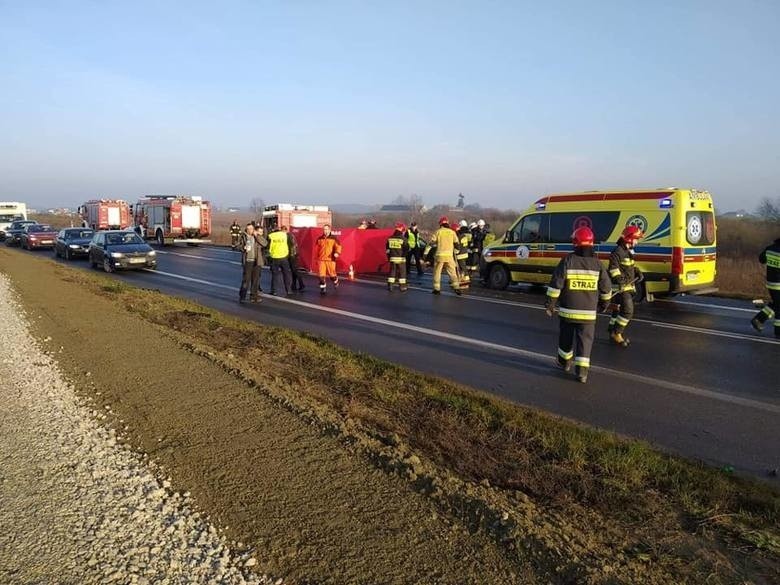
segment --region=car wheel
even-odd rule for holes
[[[103,268],[106,273],[110,273],[114,271],[114,269],[112,266],[108,257],[104,257],[103,262]]]
[[[499,264],[494,264],[490,269],[488,277],[488,284],[490,288],[497,290],[503,290],[507,288],[510,279],[508,270],[503,266]]]
[[[158,230],[156,233],[156,237],[157,243],[159,246],[164,247],[165,243],[164,236],[162,230]]]

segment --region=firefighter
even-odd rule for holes
[[[467,221],[464,219],[459,222],[459,228],[457,232],[460,248],[456,256],[457,263],[459,271],[461,289],[470,287],[470,266],[469,259],[471,255],[470,251],[472,248],[472,234],[469,229]]]
[[[406,235],[408,249],[406,261],[407,275],[411,275],[412,261],[413,258],[419,279],[424,275],[424,269],[422,259],[423,246],[418,227],[416,222],[412,222],[407,230]]]
[[[319,285],[321,294],[326,294],[326,277],[330,278],[335,289],[339,287],[339,280],[336,270],[336,261],[342,250],[339,240],[332,234],[330,225],[323,225],[323,234],[316,240],[315,247],[315,251],[318,264],[318,273],[320,281]]]
[[[470,245],[468,252],[469,252],[468,271],[470,272],[474,272],[478,269],[479,261],[476,246],[475,239],[475,235],[478,231],[478,227],[476,222],[471,222],[468,227],[471,234],[471,238]]]
[[[636,292],[636,283],[643,281],[643,276],[639,268],[635,265],[634,250],[637,241],[643,237],[641,229],[630,224],[624,229],[615,249],[611,252],[608,269],[610,276],[617,289],[613,297],[614,308],[609,323],[609,333],[612,340],[617,345],[624,347],[629,346],[629,340],[622,335],[634,314],[634,296]]]
[[[546,311],[549,317],[553,315],[557,303],[561,305],[558,310],[560,321],[560,330],[557,363],[567,372],[571,371],[572,361],[576,367],[575,374],[581,383],[586,383],[590,364],[590,356],[595,334],[597,310],[604,310],[611,297],[611,285],[608,273],[596,256],[594,249],[594,234],[588,226],[576,229],[572,236],[574,251],[561,259],[553,274],[547,292]]]
[[[449,225],[449,221],[446,216],[442,216],[439,220],[439,229],[434,232],[425,249],[424,256],[427,257],[432,252],[432,248],[436,247],[435,256],[433,278],[433,288],[432,293],[439,296],[441,285],[441,275],[443,268],[447,271],[453,291],[460,296],[461,292],[457,275],[455,255],[459,250],[458,237],[456,233]]]
[[[406,258],[409,247],[405,233],[406,227],[403,223],[399,222],[395,224],[395,230],[391,236],[386,240],[386,254],[390,265],[387,283],[388,290],[392,292],[393,286],[397,281],[401,292],[407,292],[407,279]]]
[[[239,240],[241,236],[242,231],[237,221],[235,219],[230,227],[231,245],[231,249],[235,250],[239,250]]]
[[[762,251],[759,256],[759,260],[762,264],[766,264],[766,286],[769,292],[771,298],[771,302],[765,305],[762,309],[751,321],[753,328],[760,332],[767,320],[773,319],[774,331],[775,337],[780,338],[780,320],[777,313],[780,308],[780,238],[776,238],[774,242]]]
[[[271,262],[271,294],[275,295],[277,290],[281,290],[277,285],[279,273],[281,273],[286,296],[291,294],[291,273],[289,260],[290,250],[287,232],[283,231],[279,226],[275,226],[268,236],[268,251]]]

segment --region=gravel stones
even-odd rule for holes
[[[159,481],[141,456],[119,444],[115,431],[98,423],[106,417],[83,404],[61,375],[54,360],[44,353],[28,332],[24,314],[14,300],[7,276],[0,274],[0,352],[2,367],[0,378],[0,562],[0,583],[126,583],[137,584],[188,583],[261,584],[274,582],[266,577],[253,575],[245,568],[257,566],[250,552],[240,556],[231,553],[224,537],[193,510],[188,496],[169,492],[170,483]]]

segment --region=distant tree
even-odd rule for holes
[[[780,197],[773,201],[767,197],[762,200],[757,209],[756,214],[761,218],[768,221],[780,222]]]
[[[418,213],[423,206],[423,198],[416,193],[414,193],[408,196],[399,195],[392,200],[391,204],[394,205],[405,206],[409,206],[413,213]]]
[[[265,204],[264,200],[261,198],[255,197],[250,200],[250,209],[254,217],[258,217],[261,215],[263,210],[264,210]]]

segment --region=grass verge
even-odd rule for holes
[[[326,422],[349,442],[375,458],[382,466],[405,476],[415,488],[428,494],[475,529],[485,529],[522,557],[562,582],[677,582],[772,583],[780,576],[780,496],[771,487],[658,452],[646,444],[622,438],[515,405],[444,380],[420,374],[364,354],[353,353],[318,337],[242,321],[186,300],[132,287],[119,281],[53,264],[49,274],[76,283],[96,294],[114,299],[120,306],[150,322],[175,332],[189,348],[227,367],[295,411]]]

